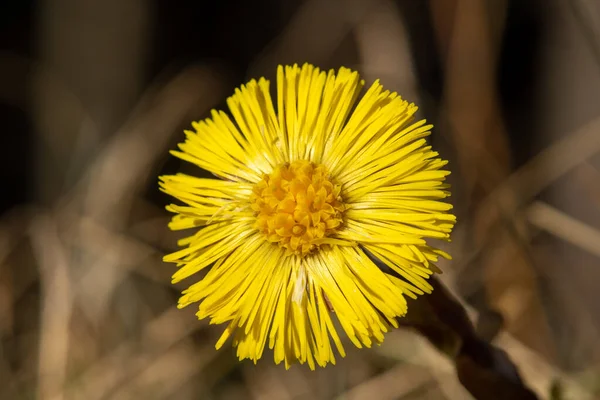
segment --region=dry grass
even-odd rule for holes
[[[122,126],[110,132],[93,157],[78,147],[90,117],[85,102],[76,100],[66,80],[61,80],[44,61],[36,65],[8,54],[0,58],[0,71],[14,71],[13,65],[25,65],[36,90],[43,93],[35,111],[41,142],[69,152],[59,163],[39,149],[37,157],[39,175],[53,181],[35,182],[41,202],[17,207],[0,217],[0,399],[243,399],[472,399],[460,370],[466,368],[458,349],[471,339],[473,329],[504,351],[520,371],[523,383],[541,399],[600,399],[600,350],[597,344],[600,320],[597,306],[572,298],[594,298],[594,282],[585,286],[561,286],[562,281],[572,279],[544,238],[553,237],[586,254],[584,270],[593,271],[600,256],[600,232],[595,215],[584,221],[539,198],[539,194],[571,176],[597,214],[600,209],[600,176],[594,159],[600,152],[600,117],[564,135],[516,171],[511,170],[509,142],[495,83],[499,46],[508,4],[498,0],[490,10],[475,1],[431,1],[437,45],[444,56],[445,92],[439,111],[442,150],[455,160],[455,190],[466,206],[458,207],[460,222],[451,249],[455,261],[443,265],[442,283],[457,300],[450,300],[476,324],[427,319],[390,333],[381,348],[351,351],[337,366],[313,372],[298,366],[288,371],[271,363],[269,354],[257,365],[238,362],[231,350],[214,351],[213,344],[221,329],[196,320],[192,311],[175,309],[177,290],[170,286],[171,266],[161,263],[162,254],[175,248],[177,236],[166,229],[167,213],[145,194],[156,185],[156,178],[181,128],[221,102],[233,84],[218,64],[191,65],[150,85]],[[306,1],[301,4],[281,34],[259,55],[249,69],[252,75],[271,74],[275,64],[306,59],[327,65],[348,64],[361,70],[368,81],[380,76],[385,85],[418,102],[419,90],[402,9],[389,0]],[[567,314],[567,322],[577,321],[577,335],[559,336],[553,328]],[[145,19],[136,29],[132,45],[141,46],[152,22]],[[470,373],[484,373],[482,380],[506,378],[503,368],[477,369]],[[576,365],[563,361],[575,346],[587,356],[577,358]],[[19,89],[6,86],[5,98],[21,101]],[[440,343],[423,333],[430,327],[444,333]],[[133,74],[117,77],[135,88],[140,80]],[[75,125],[79,134],[58,136],[56,132]],[[556,288],[558,299],[569,298],[556,306],[547,286]],[[474,293],[483,293],[484,303],[468,303]],[[355,42],[354,53],[342,50],[349,38]],[[139,51],[125,62],[139,63]],[[553,276],[543,268],[556,262]],[[503,316],[503,323],[492,323],[498,312]]]

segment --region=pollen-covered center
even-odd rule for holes
[[[342,214],[345,208],[340,195],[340,186],[331,181],[324,166],[305,161],[295,161],[290,164],[284,164],[276,167],[272,173],[264,176],[262,180],[255,185],[251,200],[253,210],[257,213],[256,227],[265,234],[268,241],[277,243],[291,253],[305,255],[320,245],[328,242],[327,237],[334,233],[342,223]]]

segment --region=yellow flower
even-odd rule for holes
[[[432,126],[423,121],[412,123],[417,107],[375,82],[356,104],[364,83],[355,72],[345,68],[324,72],[311,65],[278,67],[276,112],[266,79],[253,80],[235,91],[227,103],[233,119],[222,111],[212,111],[211,118],[192,124],[195,131],[186,131],[186,140],[171,154],[213,173],[218,179],[207,179],[181,174],[161,177],[161,189],[186,205],[169,205],[167,209],[176,214],[169,226],[174,230],[201,228],[178,243],[185,248],[163,258],[180,268],[173,276],[174,283],[199,273],[199,280],[182,293],[179,308],[199,301],[198,319],[209,317],[212,324],[229,323],[216,345],[218,350],[231,335],[240,360],[248,358],[256,362],[263,354],[266,344],[274,351],[275,363],[308,363],[311,369],[335,362],[333,347],[344,357],[345,351],[337,331],[335,319],[357,348],[382,343],[385,334],[408,311],[405,296],[413,297],[433,290],[427,280],[436,269],[437,256],[450,257],[427,244],[425,238],[448,240],[456,218],[448,212],[452,206],[441,200],[450,195],[444,181],[449,172],[441,169],[447,164],[425,142]]]

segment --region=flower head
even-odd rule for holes
[[[437,256],[450,256],[426,243],[427,238],[448,240],[455,221],[447,202],[446,164],[425,142],[432,126],[423,121],[413,122],[417,107],[375,82],[357,102],[363,83],[357,73],[347,69],[325,72],[308,64],[277,68],[277,103],[272,102],[267,79],[253,80],[235,91],[227,102],[232,117],[221,111],[212,111],[211,118],[192,124],[195,131],[186,131],[186,139],[173,154],[216,175],[214,180],[181,174],[161,177],[161,189],[184,203],[167,206],[175,214],[169,226],[174,230],[197,228],[192,235],[178,243],[185,248],[164,257],[165,261],[177,263],[179,270],[172,276],[175,283],[207,269],[203,277],[184,291],[178,307],[200,302],[197,315],[215,324],[229,324],[215,346],[219,349],[230,336],[240,359],[260,359],[267,345],[274,351],[275,363],[308,363],[311,368],[335,362],[334,346],[342,357],[345,353],[335,319],[357,348],[383,342],[384,334],[408,311],[405,296],[413,297],[433,290],[427,279],[436,271]]]

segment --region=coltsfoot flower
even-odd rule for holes
[[[417,107],[375,82],[358,101],[364,83],[357,73],[345,68],[327,72],[307,64],[277,68],[277,103],[272,102],[268,79],[253,80],[237,89],[227,102],[231,115],[213,110],[210,118],[192,124],[194,131],[186,131],[186,140],[172,154],[216,175],[214,180],[181,174],[160,177],[162,190],[182,202],[166,207],[175,214],[169,226],[173,230],[194,229],[192,235],[179,242],[183,249],[164,257],[164,261],[177,263],[179,269],[173,276],[174,283],[205,271],[205,275],[183,292],[179,307],[199,302],[198,319],[209,318],[212,324],[229,324],[215,346],[219,348],[231,337],[240,359],[259,360],[267,346],[273,350],[275,363],[308,363],[311,369],[335,362],[334,346],[342,357],[345,353],[335,319],[355,346],[366,347],[383,342],[384,336],[408,310],[405,296],[414,298],[433,289],[427,280],[437,269],[438,256],[450,258],[446,253],[427,244],[426,238],[447,240],[456,220],[450,205],[442,200],[449,196],[444,160],[425,141],[432,127],[424,121],[413,122]]]

